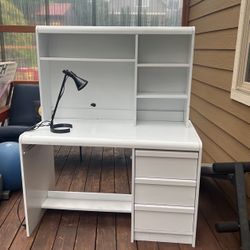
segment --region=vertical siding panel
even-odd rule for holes
[[[244,106],[230,99],[234,59],[241,0],[222,0],[218,1],[214,0],[209,0],[197,1],[193,0],[190,4],[189,26],[196,26],[196,40],[194,56],[193,83],[191,105],[191,118],[203,142],[203,160],[208,161],[214,160],[215,161],[241,160],[250,161],[249,133],[250,129],[249,119],[250,115],[250,107]],[[223,142],[217,139],[223,137]],[[248,185],[250,195],[250,182]],[[237,152],[241,152],[237,156]],[[207,121],[208,124],[203,123]]]

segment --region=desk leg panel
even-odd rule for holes
[[[20,145],[21,159],[22,182],[23,186],[24,207],[25,211],[25,218],[26,224],[27,236],[30,236],[33,231],[37,225],[40,221],[45,211],[45,210],[40,207],[48,195],[48,190],[52,188],[55,182],[54,159],[54,153],[53,146],[45,145],[23,145]]]

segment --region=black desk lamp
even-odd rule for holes
[[[55,107],[52,114],[50,124],[50,131],[54,133],[66,133],[70,132],[70,128],[72,128],[72,124],[64,123],[62,123],[54,124],[54,119],[57,109],[59,102],[64,93],[65,88],[65,84],[69,76],[70,77],[74,80],[74,81],[78,91],[82,90],[87,84],[89,82],[86,80],[81,78],[71,71],[67,70],[66,70],[61,71],[65,74],[63,80],[60,91],[58,95],[58,96]]]

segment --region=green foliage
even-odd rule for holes
[[[19,67],[21,65],[30,66],[34,66],[36,63],[36,55],[34,45],[35,43],[33,34],[25,33],[4,33],[4,41],[6,60],[13,60],[17,62]],[[24,17],[22,12],[15,6],[11,0],[0,0],[3,24],[10,25],[18,24],[19,25],[25,25],[26,21]]]
[[[1,10],[3,24],[10,25],[14,24],[25,25],[26,23],[22,12],[15,6],[11,0],[0,0]]]

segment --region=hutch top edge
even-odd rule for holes
[[[195,27],[160,27],[135,27],[113,26],[45,26],[40,25],[36,26],[36,32],[39,33],[63,33],[61,34],[68,33],[66,34],[73,33],[86,33],[91,34],[89,33],[100,34],[115,34],[113,33],[122,34],[175,34],[186,35],[190,34],[191,35],[195,33]]]

